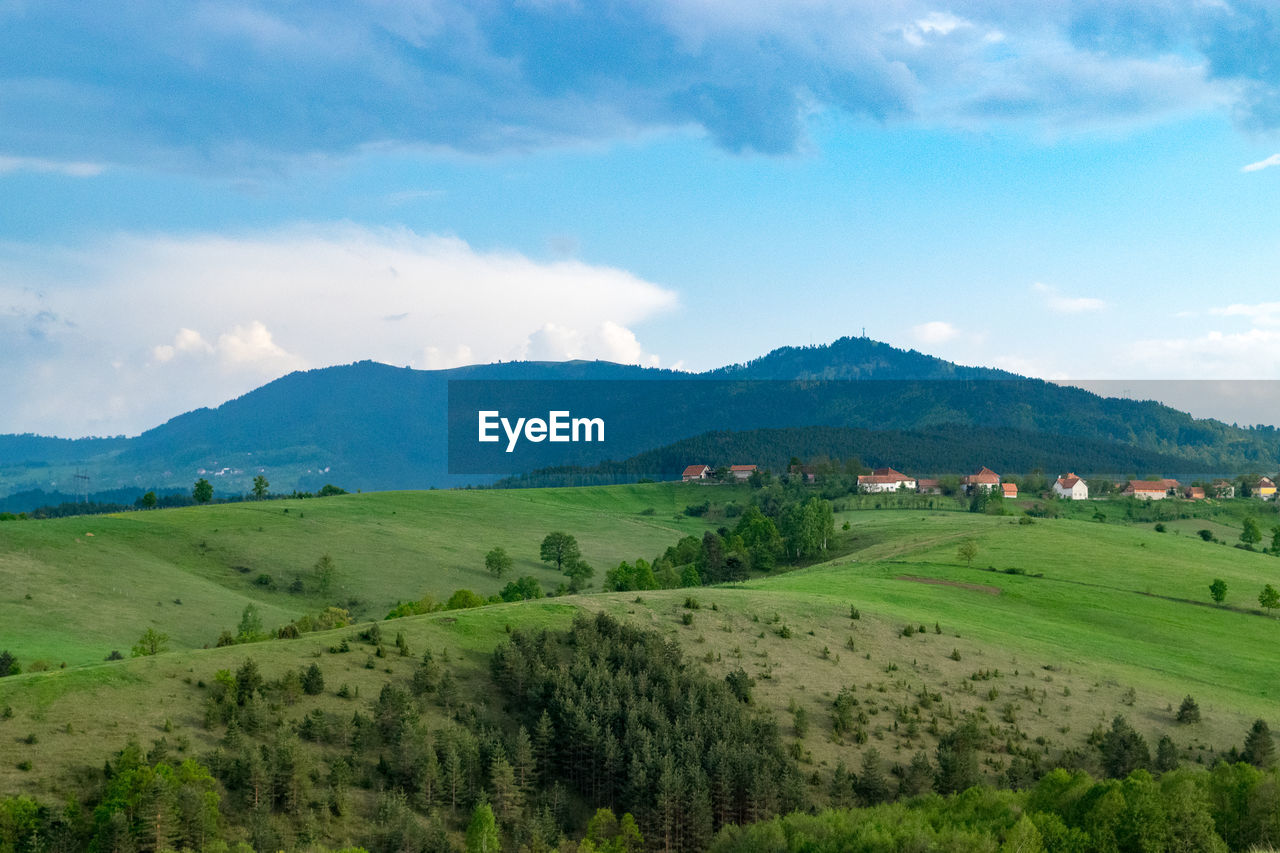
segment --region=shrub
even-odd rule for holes
[[[1214,535],[1211,529],[1202,529],[1197,532],[1201,539],[1207,542],[1212,542],[1214,539]]]
[[[686,612],[682,614],[681,620],[684,625],[688,626],[693,624],[694,618],[693,614],[690,612]]]
[[[1188,694],[1182,702],[1176,715],[1177,722],[1184,724],[1192,724],[1201,722],[1201,713],[1197,702]]]

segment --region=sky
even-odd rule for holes
[[[369,0],[339,4],[280,2],[0,2],[0,431],[76,436],[135,434],[197,406],[214,406],[291,371],[369,359],[424,369],[508,359],[598,358],[695,371],[750,359],[773,349],[861,334],[956,361],[1057,380],[1280,379],[1280,7],[1228,0],[975,0],[942,4],[907,0],[518,0]],[[1220,409],[1227,420],[1279,422],[1280,413]]]

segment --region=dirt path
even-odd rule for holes
[[[998,596],[1003,592],[999,587],[952,581],[941,579],[907,575],[899,575],[894,579],[927,584],[955,587],[975,591],[994,596]]]

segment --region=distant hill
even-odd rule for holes
[[[292,373],[216,408],[191,411],[133,438],[67,440],[32,436],[0,436],[0,496],[29,491],[75,493],[72,476],[79,468],[90,476],[89,491],[189,488],[196,477],[208,477],[219,494],[246,492],[259,472],[269,479],[272,491],[315,490],[329,481],[354,491],[490,484],[502,474],[521,474],[554,465],[594,466],[609,460],[622,460],[710,432],[817,426],[868,431],[860,440],[869,447],[909,431],[923,458],[955,459],[965,445],[978,449],[970,465],[990,458],[1012,436],[1046,450],[1074,448],[1074,459],[1097,458],[1118,469],[1156,472],[1276,470],[1280,437],[1273,428],[1242,429],[1192,416],[1157,403],[1111,398],[987,368],[967,367],[863,338],[843,338],[828,345],[781,348],[750,362],[695,374],[598,362],[514,362],[424,372],[370,362]],[[449,473],[447,405],[451,380],[578,380],[550,392],[596,406],[613,424],[608,445],[527,444],[508,458],[491,445],[504,468],[485,475]]]

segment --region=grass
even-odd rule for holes
[[[617,560],[653,555],[680,536],[724,523],[723,518],[674,518],[686,504],[743,497],[728,489],[658,484],[586,489],[369,494],[302,502],[273,502],[0,527],[0,566],[9,594],[0,603],[0,648],[81,643],[99,661],[105,639],[136,636],[149,617],[171,627],[213,611],[175,651],[154,657],[0,679],[0,707],[13,706],[13,718],[0,720],[0,795],[22,790],[55,798],[133,734],[146,744],[162,736],[197,756],[213,745],[201,722],[201,681],[253,655],[269,678],[317,661],[326,673],[326,693],[300,701],[297,716],[314,707],[336,710],[367,706],[387,678],[406,678],[423,647],[448,653],[465,697],[494,714],[487,656],[509,627],[564,627],[578,608],[603,609],[662,630],[681,645],[689,659],[719,678],[740,667],[756,680],[755,702],[772,712],[822,790],[837,761],[856,769],[861,751],[873,745],[891,762],[906,763],[967,711],[986,719],[996,747],[983,758],[992,779],[1009,763],[1005,743],[1030,745],[1046,754],[1084,745],[1091,732],[1122,712],[1154,743],[1165,732],[1176,740],[1186,761],[1207,763],[1242,739],[1252,719],[1273,714],[1272,650],[1280,622],[1256,611],[1256,592],[1278,574],[1280,559],[1200,540],[1201,520],[1170,521],[1166,534],[1141,525],[1068,518],[1018,524],[1014,518],[922,509],[847,511],[838,514],[839,559],[720,588],[583,595],[383,622],[386,643],[404,630],[414,656],[380,658],[368,669],[370,650],[355,641],[350,654],[332,655],[327,649],[356,628],[227,649],[192,650],[237,620],[242,602],[257,601],[267,614],[290,618],[322,601],[256,588],[234,565],[281,574],[306,570],[319,553],[332,552],[347,588],[378,618],[395,598],[467,586],[487,594],[501,584],[483,572],[483,551],[502,543],[517,560],[516,574],[535,573],[547,585],[559,579],[537,562],[537,541],[551,528],[574,532],[598,573]],[[832,699],[850,686],[859,702],[858,736],[836,737],[831,724]],[[1188,692],[1200,702],[1204,722],[1180,727],[1173,712]],[[1229,584],[1226,606],[1212,606],[1207,585],[1217,576]],[[809,732],[794,737],[790,708],[808,712]],[[955,553],[966,538],[978,544],[972,568]],[[359,692],[359,700],[335,696],[342,683]],[[925,631],[904,637],[907,624]]]
[[[169,635],[173,649],[211,645],[223,629],[234,630],[247,603],[256,604],[268,629],[337,603],[363,618],[381,618],[396,602],[430,595],[441,601],[461,587],[489,596],[506,584],[485,571],[484,553],[501,544],[515,560],[512,576],[534,575],[549,592],[565,579],[538,559],[538,545],[546,533],[559,528],[575,535],[598,577],[621,560],[650,559],[687,533],[699,536],[716,521],[676,516],[688,504],[705,500],[709,490],[692,485],[654,484],[569,490],[454,491],[369,493],[310,500],[285,500],[0,524],[0,647],[17,653],[24,665],[40,660],[54,667],[100,661],[114,648],[128,655],[130,647],[148,626]],[[312,568],[323,554],[332,555],[339,572],[334,590],[326,596],[317,591]],[[727,500],[741,490],[715,489],[715,500]],[[287,591],[296,578],[304,585],[300,594]],[[261,575],[270,575],[273,586],[258,585]]]

